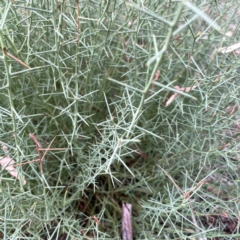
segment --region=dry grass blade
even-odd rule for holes
[[[239,49],[240,47],[240,43],[238,43],[231,45],[231,46],[219,48],[218,51],[218,52],[225,53],[229,53],[234,51],[235,50]]]
[[[196,85],[192,87],[188,87],[182,88],[178,86],[174,86],[175,89],[179,91],[185,92],[189,92],[197,87],[199,85]],[[175,99],[181,95],[182,94],[176,93],[174,93],[169,99],[166,103],[166,106],[170,105],[174,100]]]

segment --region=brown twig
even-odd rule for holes
[[[153,82],[154,80],[156,82],[158,79],[160,75],[160,70],[157,70],[154,76]],[[153,83],[152,86],[152,90],[151,88],[152,92],[151,94],[153,94],[155,90],[156,85]]]
[[[25,165],[31,163],[35,162],[39,162],[39,159],[34,159],[36,160],[32,160],[30,161],[17,164],[14,165],[14,167]]]
[[[30,133],[29,136],[34,142],[35,143],[39,158],[40,166],[40,172],[43,173],[42,162],[43,157],[41,155],[40,151],[41,145],[38,141],[34,135],[35,134]]]
[[[238,105],[236,103],[232,109],[232,111],[231,111],[229,116],[232,116],[238,109]]]
[[[122,206],[122,240],[130,240],[134,239],[132,237],[132,205],[127,203],[124,203],[123,201]]]
[[[35,143],[39,158],[38,160],[33,160],[29,162],[25,163],[22,163],[21,165],[39,161],[40,163],[40,172],[43,173],[42,161],[49,150],[67,150],[67,148],[50,148],[50,147],[54,141],[55,140],[55,136],[53,139],[50,143],[47,148],[42,148],[40,143],[38,141],[34,135],[35,134],[30,133],[29,136],[34,142]],[[44,151],[43,155],[41,155],[41,151]]]
[[[183,191],[175,182],[172,178],[165,170],[166,169],[163,169],[159,164],[158,166],[166,175],[171,181],[183,196],[184,196],[184,192]]]
[[[50,147],[54,141],[55,140],[55,136],[48,146],[43,155],[40,162],[40,169],[42,169],[42,161],[44,158],[46,154],[50,149]],[[39,151],[41,149],[40,147]]]
[[[36,145],[37,149],[40,148],[41,148],[41,144],[37,141],[36,137],[31,133],[29,135],[30,139],[31,137],[32,139]]]
[[[16,57],[11,54],[12,53],[7,52],[6,48],[3,48],[3,50],[4,54],[10,57],[25,67],[29,69],[30,69],[32,68],[25,63]]]

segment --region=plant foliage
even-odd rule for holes
[[[3,166],[1,174],[0,236],[5,239],[121,239],[121,211],[122,201],[133,205],[133,239],[239,239],[239,128],[239,50],[236,44],[239,37],[239,20],[240,3],[236,1],[206,0],[202,1],[116,0],[68,0],[56,1],[52,0],[12,1],[5,0],[0,3],[0,41],[2,49],[0,67],[0,138],[2,145],[1,155],[17,161],[12,168],[19,174],[16,179]],[[29,136],[30,132],[36,138],[37,144]]]

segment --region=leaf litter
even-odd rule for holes
[[[8,171],[12,176],[16,178],[20,181],[22,181],[22,183],[24,186],[27,182],[23,176],[21,176],[21,175],[15,167],[15,163],[17,162],[8,155],[8,149],[7,146],[3,145],[2,146],[3,151],[7,154],[7,156],[0,156],[0,164],[4,170]]]

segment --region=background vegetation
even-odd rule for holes
[[[3,167],[1,173],[1,184],[0,233],[2,239],[121,239],[121,202],[131,203],[133,207],[133,239],[239,239],[239,112],[239,50],[230,47],[239,41],[239,1],[214,1],[210,0],[178,1],[141,0],[133,1],[120,0],[86,1],[68,0],[56,1],[52,0],[12,1],[5,0],[0,3],[0,38],[2,51],[0,66],[0,139],[2,147],[0,156],[5,160],[7,155],[16,161],[15,166],[19,180]],[[33,140],[28,136],[31,132],[44,147],[54,148],[48,151],[37,149]],[[41,166],[37,150],[45,155]]]

